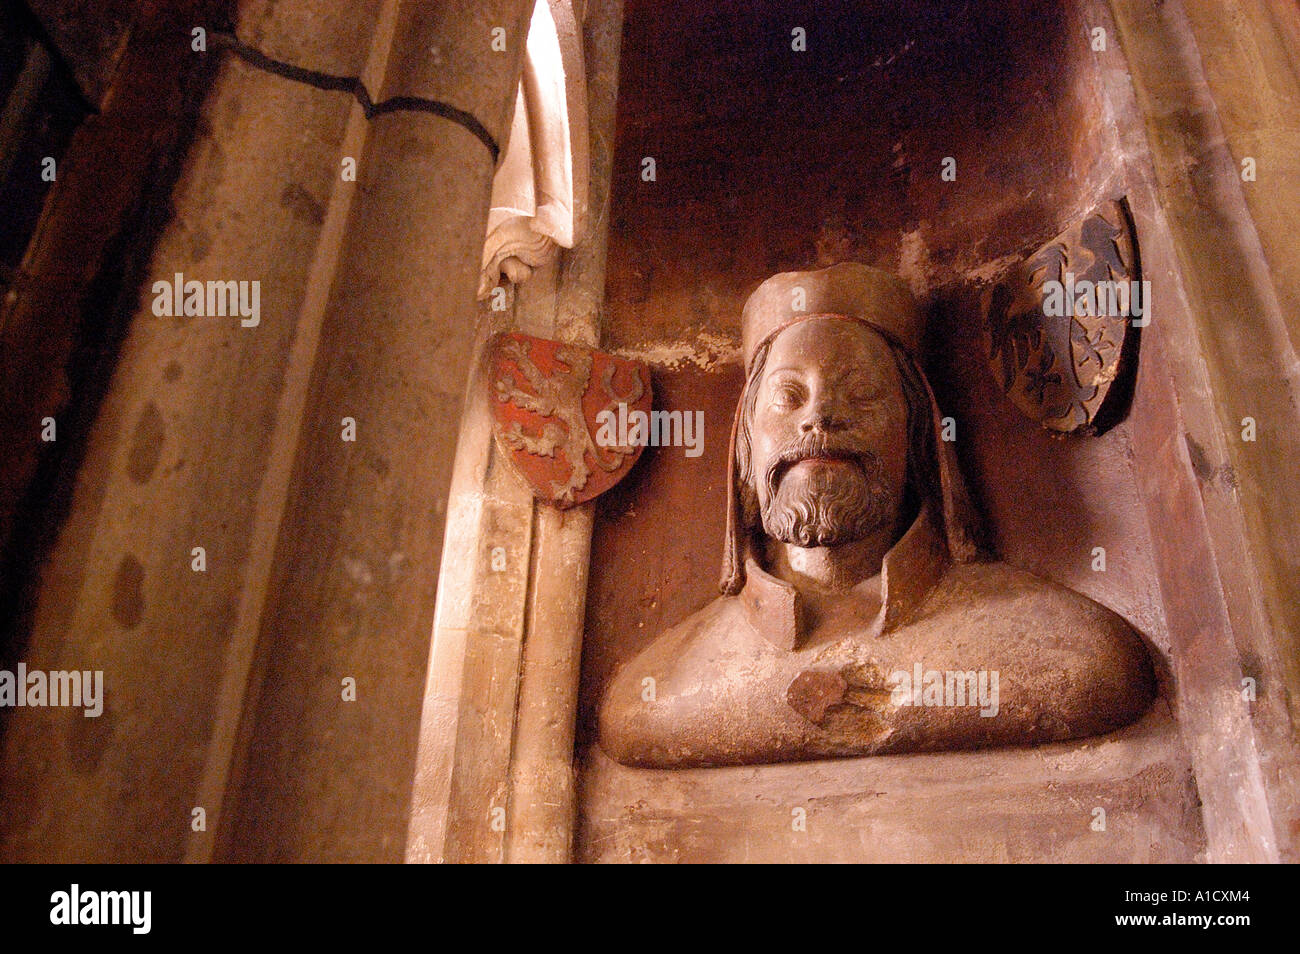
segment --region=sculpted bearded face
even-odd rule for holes
[[[765,533],[776,540],[802,547],[833,546],[857,541],[897,520],[907,480],[908,406],[900,373],[889,343],[869,328],[857,322],[817,318],[797,323],[776,336],[766,354],[757,355],[746,414],[748,438],[741,460],[741,477],[748,487],[746,509],[759,518]]]

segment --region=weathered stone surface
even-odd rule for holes
[[[1136,719],[1153,698],[1154,681],[1143,643],[1119,616],[1060,587],[1000,563],[980,561],[963,481],[939,432],[941,412],[917,367],[923,320],[901,283],[877,269],[845,262],[822,270],[783,273],[763,283],[747,301],[741,323],[748,377],[734,428],[721,597],[677,625],[626,664],[607,692],[600,716],[600,745],[621,762],[648,767],[706,766],[1035,743],[1105,733]],[[839,678],[830,695],[806,690],[818,675]]]
[[[567,861],[571,856],[575,807],[573,751],[592,513],[590,502],[564,510],[535,503],[526,484],[508,470],[492,439],[486,337],[479,343],[456,455],[446,542],[424,702],[406,856],[408,861],[511,862]],[[490,313],[498,328],[593,347],[599,336],[605,257],[605,232],[621,5],[615,3],[594,8],[582,26],[586,87],[590,94],[592,224],[558,262],[546,262],[516,290],[512,310]],[[475,658],[467,630],[484,612],[522,636],[523,657]],[[475,700],[475,686],[485,681],[505,684],[518,679],[517,706],[504,712],[483,709]],[[507,502],[533,518],[529,525],[498,526],[485,520],[489,507]],[[513,575],[526,563],[526,594],[500,593],[494,581],[505,565]],[[555,6],[562,47],[575,40],[576,24]],[[478,559],[461,560],[460,553],[471,546],[479,549]],[[566,53],[566,71],[577,68]],[[582,154],[583,144],[574,143],[574,156]]]
[[[152,5],[133,0],[35,0],[29,5],[62,57],[68,64],[84,97],[96,107],[100,106],[112,82],[115,69],[125,49],[133,18],[138,16],[159,17],[159,13]],[[203,19],[203,9],[197,7],[198,19]]]
[[[618,482],[636,462],[644,446],[659,439],[649,417],[653,399],[648,369],[643,365],[580,346],[513,333],[496,336],[488,346],[494,369],[488,401],[493,411],[495,439],[500,452],[537,498],[563,508],[591,500]]]
[[[494,165],[480,140],[462,126],[417,110],[374,116],[357,167],[356,195],[323,306],[320,348],[304,409],[301,441],[276,549],[242,739],[243,772],[229,798],[230,816],[222,833],[221,856],[230,860],[400,859],[409,805],[453,461],[478,328],[474,298]],[[437,67],[433,37],[398,25],[385,58],[385,89],[401,89],[429,74],[476,93],[508,122],[522,51],[493,55],[486,42],[449,28],[436,41],[457,55]],[[420,15],[444,27],[458,19],[459,4],[402,3],[397,17]],[[475,14],[512,23],[526,18],[530,4],[509,0]],[[481,652],[509,651],[513,634],[487,632]],[[344,677],[356,678],[358,702],[341,704],[338,685]],[[355,444],[338,439],[344,416],[357,420]],[[375,760],[376,771],[356,771],[367,760]],[[510,706],[509,691],[495,702]]]
[[[1029,256],[1001,282],[985,291],[983,312],[989,368],[999,386],[1021,411],[1053,432],[1091,433],[1123,417],[1125,399],[1132,393],[1131,380],[1116,382],[1122,372],[1132,379],[1139,329],[1148,323],[1149,295],[1144,294],[1137,266],[1137,252],[1126,204],[1110,200],[1088,214]]]
[[[173,201],[177,213],[160,238],[110,385],[91,433],[61,533],[43,574],[24,655],[30,667],[104,670],[107,700],[103,728],[70,747],[50,743],[68,735],[79,711],[27,709],[7,715],[0,772],[0,796],[8,806],[0,825],[5,858],[57,861],[179,861],[198,837],[188,826],[192,807],[203,806],[214,823],[221,807],[201,792],[222,720],[238,720],[239,700],[222,696],[222,676],[238,646],[241,601],[249,597],[248,567],[256,561],[257,527],[267,516],[258,495],[271,467],[274,427],[321,226],[286,212],[279,199],[293,185],[325,201],[338,175],[338,151],[350,104],[228,61],[221,69]],[[170,279],[178,270],[195,278],[255,279],[263,283],[262,320],[256,328],[242,328],[237,318],[157,317],[150,282]],[[268,150],[265,144],[299,136],[310,147]],[[191,549],[206,548],[207,571],[191,570]],[[93,748],[96,772],[84,771],[86,748]]]
[[[889,756],[775,766],[663,770],[627,768],[611,761],[593,746],[581,766],[581,818],[575,859],[584,862],[736,863],[809,862],[940,863],[1038,862],[1184,863],[1205,860],[1196,789],[1175,723],[1161,701],[1139,723],[1096,742],[979,752]],[[1098,830],[1098,809],[1104,810],[1105,830]]]

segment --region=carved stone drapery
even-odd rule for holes
[[[495,174],[477,297],[484,300],[503,279],[516,285],[530,277],[534,269],[556,257],[559,247],[572,248],[581,228],[586,195],[586,104],[582,69],[565,71],[565,60],[581,66],[581,44],[562,49],[568,38],[546,0],[539,0],[534,11],[509,139]]]

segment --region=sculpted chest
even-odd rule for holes
[[[1140,641],[1123,620],[1077,594],[1002,564],[979,564],[948,571],[908,624],[883,634],[873,632],[869,613],[846,631],[828,631],[813,620],[803,644],[791,651],[776,645],[755,628],[742,598],[720,598],[665,635],[625,667],[611,687],[602,712],[602,742],[621,761],[653,767],[684,767],[1039,743],[1106,732],[1135,718],[1150,701],[1154,683]],[[779,627],[779,610],[773,607],[771,625]],[[967,608],[973,599],[982,609],[973,615]]]

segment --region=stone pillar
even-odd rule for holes
[[[433,102],[476,120],[498,145],[508,131],[532,4],[526,0],[502,0],[484,4],[407,0],[397,4],[383,84],[374,101],[407,102],[411,107],[373,116],[358,167],[357,193],[324,305],[321,342],[302,419],[292,483],[280,530],[233,764],[237,773],[227,791],[218,856],[231,860],[396,860],[401,856],[452,463],[476,332],[475,293],[495,159],[477,133],[419,105]],[[355,441],[347,440],[348,420],[355,422]]]
[[[355,187],[339,182],[340,143],[355,145],[359,132],[351,96],[322,93],[227,58],[221,65],[184,173],[173,194],[174,217],[160,237],[112,379],[89,437],[63,527],[43,571],[21,658],[31,669],[104,671],[104,714],[87,719],[76,709],[17,709],[7,712],[0,768],[0,851],[7,861],[178,861],[206,845],[220,804],[203,782],[224,715],[240,705],[222,683],[244,651],[274,523],[285,456],[279,444],[313,356],[315,315],[310,290],[329,272],[336,232]],[[364,67],[380,3],[317,2],[318,20],[306,31],[271,3],[250,5],[239,26],[326,69],[356,74]],[[238,318],[158,317],[152,311],[152,282],[171,281],[177,271],[189,278],[260,281],[260,323],[244,328]],[[350,37],[350,57],[337,57],[338,33]],[[189,30],[172,32],[171,41],[190,49]]]
[[[593,504],[562,511],[538,503],[497,452],[491,434],[485,354],[480,349],[466,402],[465,424],[458,450],[423,714],[407,851],[407,861],[558,862],[570,860],[574,817],[573,746]],[[592,6],[581,31],[591,148],[589,225],[574,247],[519,286],[512,311],[498,317],[496,330],[512,330],[592,346],[599,344],[622,5],[616,2]],[[567,24],[556,18],[562,37]]]
[[[238,39],[270,60],[223,54],[210,27],[206,55],[225,58],[145,285],[116,371],[91,434],[65,524],[44,572],[22,659],[30,668],[104,670],[106,711],[96,720],[69,709],[21,709],[9,713],[0,761],[0,851],[7,860],[83,861],[270,860],[388,860],[400,858],[451,461],[474,330],[474,295],[494,160],[488,141],[507,130],[531,3],[401,0],[245,0],[237,24]],[[156,316],[151,287],[179,272],[191,280],[260,281],[260,319]],[[354,93],[285,76],[284,65],[336,77],[357,77],[381,108],[368,116]],[[356,680],[356,702],[343,702],[342,680]],[[343,441],[343,418],[355,419],[355,441]],[[356,159],[356,182],[343,175],[345,159]],[[504,30],[504,50],[492,49],[495,27]]]
[[[1154,277],[1152,321],[1142,359],[1148,377],[1166,375],[1174,393],[1149,433],[1135,433],[1135,441],[1151,450],[1137,458],[1152,527],[1175,528],[1155,535],[1180,697],[1180,716],[1193,758],[1212,862],[1295,861],[1300,813],[1300,760],[1295,727],[1300,719],[1300,605],[1294,595],[1300,564],[1300,486],[1295,477],[1300,448],[1300,321],[1300,255],[1293,235],[1300,197],[1294,114],[1300,95],[1300,10],[1264,0],[1227,5],[1208,0],[1110,0],[1126,68],[1112,65],[1110,83],[1124,104],[1119,121],[1137,200],[1134,207],[1146,270]]]

